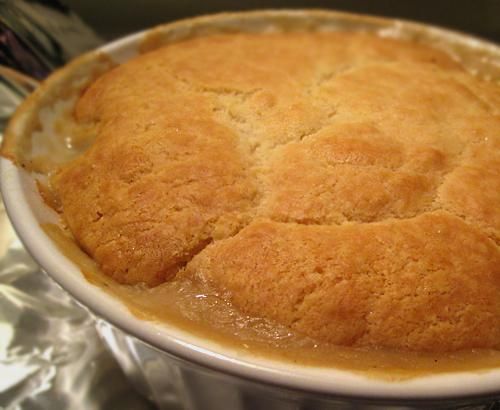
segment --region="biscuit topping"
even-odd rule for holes
[[[362,33],[214,34],[172,44],[140,56],[104,74],[85,91],[75,106],[75,121],[95,136],[95,142],[84,154],[61,168],[52,179],[64,218],[81,247],[96,260],[104,272],[123,284],[145,283],[153,287],[178,275],[194,276],[225,292],[236,308],[249,315],[268,318],[314,338],[339,345],[384,347],[425,351],[450,351],[473,347],[500,348],[500,212],[500,87],[471,76],[446,54],[420,45],[365,34]]]

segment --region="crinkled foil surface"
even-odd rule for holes
[[[9,223],[2,203],[0,201],[0,409],[10,410],[27,409],[138,409],[153,409],[152,405],[136,393],[127,381],[120,368],[101,340],[95,328],[95,320],[85,309],[78,305],[40,269],[24,249]]]
[[[117,363],[100,338],[95,327],[95,320],[86,310],[75,303],[64,291],[42,272],[25,250],[10,225],[0,197],[0,410],[44,409],[152,409],[152,405],[136,393],[126,379]],[[35,1],[0,1],[0,63],[40,79],[73,56],[100,44],[100,39],[73,14],[53,2]],[[0,74],[0,142],[2,130],[17,105],[30,90],[23,82],[19,83]]]

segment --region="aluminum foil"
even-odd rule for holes
[[[100,338],[96,330],[94,318],[85,309],[78,305],[40,269],[24,249],[7,219],[2,203],[0,203],[0,409],[10,410],[27,409],[66,409],[73,408],[96,409],[153,409],[153,405],[140,396],[129,384],[115,360]]]
[[[96,332],[95,321],[88,311],[78,305],[40,269],[24,249],[8,221],[0,196],[0,409],[10,410],[27,409],[71,409],[75,408],[94,409],[152,409],[153,405],[137,393],[130,385],[116,361]],[[100,40],[71,13],[56,3],[15,1],[5,2],[0,0],[0,63],[19,71],[11,72],[4,66],[0,72],[0,132],[18,104],[37,84],[29,77],[24,77],[22,72],[36,78],[41,78],[74,55],[99,44]]]
[[[66,62],[87,50],[94,49],[102,43],[101,39],[69,9],[57,0],[0,0],[0,63],[38,79],[43,79],[52,71]]]

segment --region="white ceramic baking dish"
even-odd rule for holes
[[[441,407],[445,408],[487,400],[500,395],[500,369],[424,376],[401,381],[389,381],[342,370],[309,367],[252,356],[250,352],[216,344],[171,326],[138,319],[121,302],[87,281],[78,267],[62,253],[39,225],[45,222],[58,223],[57,214],[42,201],[35,182],[37,175],[30,173],[3,157],[0,161],[2,192],[8,214],[25,247],[52,278],[98,317],[99,329],[136,387],[165,408],[214,409],[249,409],[260,408],[281,409],[336,408]],[[227,14],[197,18],[166,25],[133,35],[102,47],[99,51],[117,63],[121,63],[136,55],[145,38],[168,42],[216,31],[252,31],[314,28],[318,30],[359,30],[375,32],[382,36],[410,38],[445,49],[462,59],[469,68],[489,76],[500,76],[500,47],[457,33],[417,24],[327,11],[260,11],[247,13]],[[29,136],[41,108],[48,99],[70,83],[78,80],[95,59],[95,53],[79,59],[49,78],[18,112],[9,125],[10,145]]]

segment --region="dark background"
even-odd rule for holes
[[[430,23],[474,34],[500,43],[500,0],[332,0],[328,1],[270,0],[233,1],[225,0],[202,1],[186,0],[62,0],[62,2],[71,8],[85,21],[106,39],[112,39],[118,36],[179,18],[223,11],[228,11],[271,8],[320,8],[341,10],[376,15],[396,17]]]

